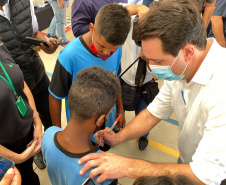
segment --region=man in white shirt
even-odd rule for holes
[[[161,119],[168,118],[174,110],[178,119],[180,130],[178,140],[178,146],[180,154],[180,160],[182,164],[158,164],[136,159],[127,158],[111,154],[94,154],[83,157],[79,162],[79,164],[87,162],[84,168],[80,172],[82,176],[90,167],[98,166],[90,173],[92,178],[100,173],[100,175],[97,179],[98,183],[110,178],[130,177],[135,179],[141,176],[184,175],[196,181],[200,184],[220,184],[226,177],[226,100],[225,72],[226,66],[226,49],[219,46],[215,39],[210,39],[206,40],[205,25],[200,15],[193,4],[186,1],[170,0],[172,1],[162,1],[151,6],[150,10],[134,29],[134,35],[135,40],[141,40],[143,52],[148,60],[153,73],[159,77],[165,79],[164,84],[159,93],[151,104],[144,110],[122,130],[116,134],[112,132],[106,133],[109,129],[107,128],[96,135],[98,142],[105,138],[106,143],[113,145],[139,137],[157,125]],[[142,127],[139,123],[143,123]]]

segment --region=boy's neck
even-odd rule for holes
[[[58,141],[61,146],[66,150],[72,153],[83,153],[88,151],[93,148],[93,146],[90,140],[90,138],[93,132],[93,130],[88,129],[82,124],[84,123],[80,123],[75,120],[72,120],[70,119],[67,126],[66,127],[63,131],[58,133],[57,138]],[[91,123],[89,124],[93,124],[95,123]]]
[[[90,48],[90,44],[92,43],[92,34],[90,30],[89,32],[88,32],[83,35],[82,36],[83,39],[87,46]]]

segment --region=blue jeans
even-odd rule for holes
[[[69,5],[69,1],[64,1],[65,5],[65,8],[59,8],[59,3],[58,5],[57,1],[49,0],[49,2],[53,10],[54,14],[54,16],[52,20],[48,30],[48,34],[51,36],[56,36],[56,32],[57,30],[57,35],[59,38],[62,37],[62,43],[67,43],[67,39],[65,35],[65,31],[66,15],[67,10]]]
[[[149,6],[153,1],[154,0],[143,0],[143,5],[146,5],[148,8]]]
[[[141,94],[139,101],[135,110],[135,115],[137,116],[142,110],[146,109],[148,105],[147,104],[144,99],[142,95]],[[149,134],[149,131],[148,133],[142,136],[141,138],[147,138]]]

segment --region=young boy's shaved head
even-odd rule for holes
[[[126,8],[116,3],[110,3],[100,8],[95,19],[95,29],[100,37],[103,36],[106,41],[111,44],[117,46],[115,45],[120,45],[124,44],[125,41],[129,32],[131,23],[131,18],[130,14]]]
[[[110,72],[102,68],[94,66],[94,67],[84,69],[77,74],[76,78],[71,87],[69,92],[68,101],[70,110],[71,118],[75,118],[80,120],[81,122],[88,119],[99,116],[103,114],[108,114],[113,106],[118,95],[120,91],[120,84],[119,79]]]

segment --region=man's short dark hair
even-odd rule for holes
[[[196,5],[191,2],[187,0],[162,0],[164,1],[155,2],[150,5],[150,11],[146,14],[144,18],[135,25],[133,32],[133,40],[144,40],[158,38],[162,41],[162,48],[164,53],[170,54],[176,57],[179,52],[181,48],[188,44],[193,44],[196,48],[200,50],[204,50],[206,46],[206,33],[205,26],[198,9]]]
[[[127,9],[121,5],[120,5],[116,3],[110,3],[100,8],[95,19],[95,30],[97,29],[99,36],[103,36],[106,41],[111,44],[116,46],[124,44],[125,41],[130,30],[131,20],[131,16]]]
[[[97,117],[103,114],[107,114],[113,106],[115,102],[116,98],[120,91],[120,83],[117,77],[110,72],[102,68],[93,66],[93,67],[84,69],[77,74],[76,78],[71,87],[69,93],[68,101],[70,112],[71,117],[78,119],[82,122],[82,121],[87,120],[94,117]]]

